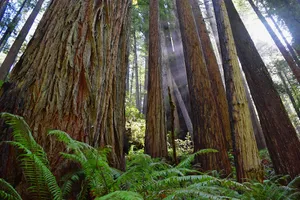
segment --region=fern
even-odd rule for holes
[[[143,200],[143,198],[139,193],[128,191],[116,191],[114,192],[113,192],[109,194],[102,197],[99,197],[94,200]]]
[[[31,185],[28,189],[33,198],[44,200],[42,199],[48,199],[61,200],[62,196],[61,191],[58,185],[54,176],[49,169],[49,163],[46,154],[41,146],[37,144],[32,135],[29,127],[22,117],[14,115],[7,113],[1,113],[1,117],[4,118],[5,122],[10,125],[13,130],[12,133],[14,140],[6,142],[18,148],[20,151],[18,158],[21,162],[21,166],[23,170],[26,181]]]
[[[66,145],[67,149],[67,153],[62,152],[63,157],[69,160],[79,163],[81,167],[85,177],[84,181],[88,184],[91,191],[94,196],[101,196],[109,193],[114,190],[114,178],[119,176],[120,172],[117,170],[110,167],[107,160],[106,156],[108,152],[107,149],[99,151],[100,150],[96,149],[85,143],[77,141],[73,139],[66,133],[62,131],[56,130],[49,131],[49,135],[52,135],[56,137],[58,141],[62,142]],[[84,189],[80,196],[83,198],[82,194],[85,194]],[[71,187],[70,185],[67,187]],[[68,183],[71,184],[71,182]]]
[[[22,200],[22,199],[16,190],[7,182],[3,179],[0,178],[0,197],[1,199],[14,200]]]
[[[192,154],[187,156],[187,158],[186,158],[177,165],[176,168],[188,168],[190,167],[193,160],[194,160],[195,156],[203,154],[212,153],[214,153],[219,152],[217,150],[213,149],[203,149],[201,150],[200,150]]]

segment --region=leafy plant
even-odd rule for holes
[[[49,199],[50,196],[51,199],[58,200],[62,199],[62,193],[56,181],[55,177],[52,173],[49,168],[49,163],[46,154],[41,146],[37,144],[32,135],[30,129],[28,125],[22,117],[14,115],[7,113],[2,113],[1,116],[5,121],[12,129],[12,134],[15,141],[8,141],[7,143],[19,149],[20,151],[18,158],[21,162],[21,166],[26,180],[30,185],[28,189],[33,199]]]
[[[98,200],[113,199],[111,200],[128,199],[132,200],[149,199],[262,199],[299,199],[300,177],[297,177],[286,186],[282,186],[281,182],[287,178],[287,176],[278,176],[260,183],[252,182],[243,184],[227,179],[223,179],[206,174],[204,174],[192,169],[192,162],[197,154],[213,153],[217,150],[209,149],[205,149],[186,156],[178,165],[173,166],[162,160],[152,158],[148,155],[138,152],[131,151],[127,157],[127,169],[124,173],[109,166],[107,156],[109,149],[97,149],[85,143],[74,140],[67,133],[57,130],[50,131],[49,135],[53,136],[66,145],[66,152],[61,153],[65,159],[79,164],[79,169],[64,176],[61,180],[61,187],[59,187],[54,176],[50,170],[46,154],[43,149],[34,139],[28,126],[22,117],[2,112],[1,117],[10,125],[13,130],[14,141],[7,142],[19,149],[19,157],[26,181],[31,185],[28,189],[33,199],[53,199],[57,200],[68,199],[71,192],[74,188],[75,183],[80,185],[80,189],[76,191],[76,199],[81,199],[94,198]],[[0,198],[12,200],[21,200],[20,196],[14,188],[4,180],[0,178]]]
[[[22,200],[22,199],[16,190],[7,182],[3,179],[0,178],[0,197],[1,199],[14,200]]]
[[[281,200],[295,200],[300,198],[300,194],[299,189],[297,189],[293,188],[293,183],[297,182],[298,179],[299,181],[299,177],[297,177],[286,186],[283,186],[279,183],[282,176],[276,176],[278,177],[274,180],[266,180],[262,183],[254,182],[250,183],[246,183],[244,184],[249,186],[250,190],[244,193],[242,197],[245,199],[266,200],[264,199]]]

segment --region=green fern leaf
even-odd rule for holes
[[[94,200],[143,200],[143,198],[139,193],[128,191],[116,191],[114,192],[113,192],[109,194],[102,197],[99,197]]]
[[[0,197],[1,199],[12,200],[22,200],[21,196],[18,193],[10,184],[3,179],[0,178]]]

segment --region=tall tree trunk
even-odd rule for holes
[[[180,108],[186,125],[187,129],[190,134],[193,134],[193,127],[192,122],[189,115],[188,111],[186,107],[183,99],[181,94],[175,81],[174,80],[173,76],[171,77],[174,93],[174,94],[178,103],[179,107]]]
[[[279,33],[284,41],[289,51],[289,52],[296,63],[297,63],[298,67],[300,67],[300,61],[297,55],[297,54],[294,49],[289,42],[288,42],[281,29],[278,25],[278,24],[270,13],[268,12],[266,6],[265,8],[266,12],[267,10],[268,18],[270,18]]]
[[[245,78],[243,75],[243,82],[245,89],[247,99],[250,112],[251,119],[255,136],[257,144],[257,146],[259,150],[267,148],[266,147],[266,145],[263,133],[260,122],[257,115],[256,114],[254,102],[252,100],[250,92],[248,88],[248,86]]]
[[[255,46],[247,30],[239,16],[231,0],[225,0],[226,4],[237,48],[239,57],[254,101],[256,106],[262,127],[269,153],[273,163],[276,174],[288,174],[293,177],[297,176],[300,172],[300,148],[299,150],[300,143],[295,130],[290,120],[278,93],[275,88],[266,67]]]
[[[211,1],[209,0],[205,0],[204,3],[207,14],[208,19],[209,17],[209,22],[214,36],[215,38],[219,53],[221,52],[218,33],[216,22],[215,15],[213,13],[213,7],[211,5]]]
[[[6,10],[8,4],[8,0],[1,0],[0,3],[0,22],[1,22]]]
[[[214,97],[216,102],[218,114],[222,127],[224,137],[225,135],[227,148],[230,149],[232,146],[231,132],[228,108],[228,104],[227,102],[225,88],[224,88],[216,57],[214,52],[212,46],[206,27],[205,23],[203,19],[201,11],[198,4],[198,0],[190,0],[192,6],[199,37],[201,41],[202,47],[207,68],[211,82],[211,85],[213,92]]]
[[[242,81],[242,77],[237,56],[236,49],[228,16],[224,1],[225,0],[217,0],[213,2],[218,29],[224,72],[225,76],[226,90],[229,107],[230,118],[232,134],[233,144],[237,175],[237,179],[241,182],[246,181],[246,179],[255,179],[262,181],[263,177],[263,173],[258,154],[258,151],[251,122],[251,118],[244,87]]]
[[[196,161],[200,163],[203,170],[222,170],[225,176],[226,175],[230,174],[231,170],[226,148],[225,138],[222,133],[222,127],[218,115],[216,103],[214,98],[210,80],[201,46],[201,43],[198,36],[197,29],[189,1],[176,0],[179,19],[180,28],[182,36],[182,40],[187,74],[191,101],[193,129],[194,152],[195,151],[208,148],[218,149],[218,153],[200,156],[196,157]]]
[[[128,64],[126,72],[126,91],[129,95],[130,90],[129,89],[129,84],[130,86],[129,82],[130,78],[129,67],[130,66],[128,62]]]
[[[171,142],[173,153],[173,158],[176,165],[178,164],[177,156],[176,151],[175,134],[175,111],[176,107],[173,101],[173,100],[170,87],[168,87],[169,100],[170,108],[171,130]]]
[[[187,78],[184,59],[182,42],[177,13],[176,8],[176,6],[172,11],[173,21],[171,21],[171,24],[174,24],[174,28],[173,28],[169,30],[172,41],[173,42],[172,53],[170,68],[172,74],[178,90],[180,92],[180,96],[183,101],[184,105],[183,104],[179,107],[185,107],[188,113],[184,113],[183,109],[178,109],[178,114],[181,119],[180,121],[181,131],[178,136],[179,137],[184,139],[186,135],[186,131],[189,131],[190,134],[193,135],[193,129],[190,119],[189,121],[191,115],[190,100]],[[177,0],[173,0],[173,4],[175,5]]]
[[[290,89],[287,83],[283,74],[283,72],[278,72],[278,76],[279,76],[281,81],[282,81],[284,88],[293,106],[293,107],[295,110],[299,119],[300,119],[300,110],[294,97],[291,90]]]
[[[50,140],[46,133],[48,129],[59,129],[67,132],[73,138],[102,148],[108,145],[112,148],[109,158],[111,166],[121,169],[125,169],[125,159],[123,151],[123,136],[125,129],[125,80],[127,64],[128,48],[128,11],[130,4],[130,0],[115,0],[113,3],[109,1],[87,1],[81,0],[77,3],[70,3],[70,0],[53,0],[44,15],[32,39],[23,55],[12,71],[10,81],[0,90],[0,112],[9,112],[23,116],[29,124],[38,143],[44,147],[55,173],[59,175],[57,164],[59,163],[58,152],[65,150],[61,145]],[[11,159],[10,154],[4,154],[1,148],[1,177],[5,172],[14,173],[10,164]],[[1,141],[8,139],[1,135]]]
[[[145,116],[147,112],[147,95],[148,91],[147,93],[148,85],[148,61],[149,63],[148,55],[146,55],[145,58],[145,67],[144,84],[144,89],[143,106],[143,111],[142,111]],[[149,33],[148,31],[144,33],[144,37],[145,39],[144,38],[145,49],[148,49],[149,47]]]
[[[133,30],[133,41],[134,57],[134,64],[135,76],[135,80],[136,88],[135,86],[136,96],[135,94],[136,100],[136,107],[140,112],[141,110],[140,99],[139,82],[138,68],[137,51],[136,30]]]
[[[268,23],[265,18],[256,6],[252,0],[248,0],[253,9],[265,27],[268,31],[275,43],[278,48],[286,61],[291,69],[293,73],[300,84],[300,66],[297,66],[293,59],[289,53],[279,39],[276,34]]]
[[[159,26],[159,7],[158,0],[150,0],[150,11],[149,34],[149,51],[148,88],[147,105],[146,124],[145,147],[145,152],[152,157],[167,157],[167,143],[165,123],[164,104],[163,100],[161,75],[162,71],[161,60],[161,54]]]
[[[13,31],[17,25],[20,18],[21,12],[28,1],[29,0],[24,0],[16,14],[13,19],[8,25],[7,29],[0,40],[0,52],[2,51],[8,39]]]
[[[176,106],[175,123],[175,127],[177,130],[181,129],[180,124],[179,125],[178,123],[179,127],[177,125],[177,121],[176,117],[180,114],[177,114],[181,112],[186,126],[188,131],[192,134],[193,130],[192,124],[186,107],[180,92],[171,72],[171,68],[175,68],[178,62],[177,59],[179,58],[175,55],[175,51],[173,51],[172,41],[169,24],[167,22],[163,23],[162,27],[165,37],[166,51],[168,55],[168,72],[167,70],[168,76],[168,85],[171,86],[172,96],[174,93],[175,97],[173,97],[174,103],[176,102]],[[177,108],[178,106],[180,109],[179,111]]]
[[[19,51],[33,23],[41,8],[44,1],[45,0],[39,0],[36,5],[32,12],[26,21],[24,25],[18,35],[16,39],[10,49],[7,55],[0,68],[0,80],[5,80],[5,79],[7,76],[11,67],[15,61]]]

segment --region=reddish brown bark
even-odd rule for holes
[[[150,10],[149,33],[149,53],[148,60],[149,58],[148,71],[148,84],[147,105],[146,124],[145,147],[145,152],[152,157],[167,157],[167,143],[165,121],[164,105],[163,101],[162,88],[162,82],[161,77],[162,73],[161,56],[160,38],[159,29],[159,7],[158,0],[150,0]]]
[[[239,64],[234,40],[224,0],[213,0],[214,9],[218,28],[223,65],[226,87],[227,98],[228,102],[233,143],[233,146],[235,161],[237,175],[237,179],[240,183],[249,179],[256,179],[261,182],[263,178],[263,171],[261,167],[258,152],[251,120],[250,113],[245,92],[245,89],[242,80],[242,76]]]
[[[200,9],[197,0],[190,0],[192,6],[199,37],[201,41],[202,47],[207,68],[211,82],[211,85],[213,92],[214,97],[216,102],[218,114],[222,126],[223,134],[226,139],[226,144],[228,149],[232,148],[232,144],[230,124],[228,109],[228,104],[227,102],[225,88],[224,88],[220,72],[216,57],[214,52],[205,23]]]
[[[128,18],[129,0],[101,1],[81,1],[77,3],[72,3],[68,0],[53,0],[47,10],[25,52],[11,73],[10,82],[5,84],[1,91],[0,104],[0,112],[9,112],[23,116],[30,126],[36,139],[46,150],[54,171],[58,168],[58,153],[63,150],[62,146],[50,140],[46,133],[48,129],[59,129],[67,132],[75,139],[86,142],[96,147],[110,146],[112,150],[109,159],[112,166],[121,169],[125,168],[125,160],[123,152],[123,135],[125,127],[124,105],[125,97],[125,80],[127,64]],[[1,154],[2,172],[10,167],[4,157],[7,153]]]
[[[237,47],[239,57],[243,67],[252,96],[256,106],[262,127],[269,153],[273,163],[276,173],[281,174],[288,174],[294,177],[300,174],[300,148],[299,150],[300,143],[295,130],[290,120],[278,93],[275,88],[266,67],[255,46],[247,30],[237,12],[231,0],[225,0],[233,32],[233,33]]]
[[[201,43],[199,39],[196,26],[189,1],[176,0],[177,8],[182,39],[187,75],[188,79],[191,103],[192,112],[193,132],[194,150],[197,151],[201,149],[211,148],[216,149],[220,152],[216,153],[197,157],[196,161],[200,163],[203,170],[223,170],[224,175],[230,174],[231,170],[230,164],[228,158],[225,142],[225,139],[222,134],[222,129],[217,110],[216,103],[214,98],[210,80],[201,46]]]

